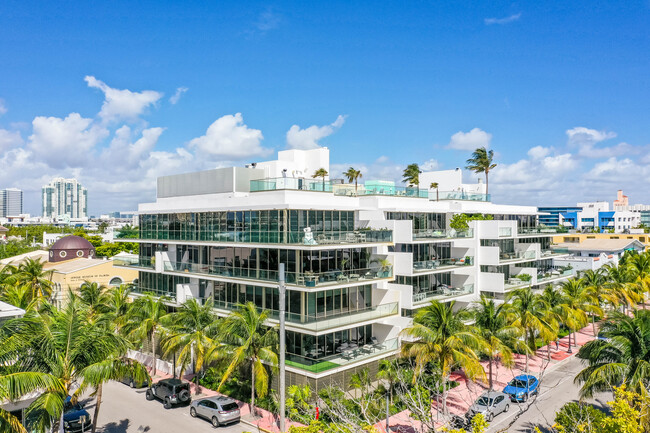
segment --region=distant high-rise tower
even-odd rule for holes
[[[87,218],[87,190],[75,179],[54,178],[49,185],[42,186],[42,201],[43,217],[56,218],[60,216],[66,215],[72,218]]]
[[[23,191],[15,188],[8,188],[0,191],[0,217],[17,216],[23,213]]]

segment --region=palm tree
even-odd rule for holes
[[[19,265],[15,274],[8,280],[11,282],[15,282],[21,285],[27,286],[30,290],[32,298],[40,297],[50,298],[52,295],[52,290],[53,284],[51,280],[53,272],[53,270],[44,270],[45,263],[40,261],[40,259],[35,260],[28,258],[27,260]]]
[[[135,339],[141,341],[148,341],[151,345],[153,360],[152,375],[155,376],[157,371],[156,367],[157,361],[157,357],[156,350],[157,346],[156,337],[161,332],[164,322],[164,318],[167,314],[167,308],[165,304],[165,298],[156,296],[151,293],[146,293],[134,301],[131,308],[126,329],[127,334],[131,339]]]
[[[626,264],[629,269],[631,276],[638,288],[637,293],[641,294],[644,310],[646,307],[645,300],[646,294],[650,293],[650,252],[645,252],[637,255],[630,256]]]
[[[581,395],[587,397],[598,391],[610,391],[613,386],[626,385],[628,389],[638,392],[644,391],[647,384],[650,367],[650,310],[634,310],[633,317],[617,312],[612,312],[606,320],[601,324],[601,334],[607,339],[595,339],[585,344],[579,351],[577,357],[587,361],[588,366],[576,375],[575,382],[582,384]]]
[[[536,349],[535,337],[538,335],[545,341],[550,341],[556,336],[557,323],[547,303],[539,296],[533,293],[530,287],[525,287],[511,292],[508,297],[509,302],[506,306],[508,321],[515,327],[519,329],[524,337],[526,345],[525,357],[526,361],[525,367],[525,371],[528,372],[529,357]]]
[[[352,167],[348,167],[350,168],[345,172],[343,174],[348,180],[350,184],[353,180],[355,184],[355,194],[357,191],[358,183],[358,179],[362,177],[362,174],[360,170],[357,170]]]
[[[419,175],[421,171],[417,163],[412,163],[405,168],[403,172],[403,182],[407,182],[409,186],[419,186]]]
[[[576,331],[588,323],[588,319],[587,314],[603,314],[602,310],[599,305],[599,301],[595,293],[590,287],[585,285],[584,280],[580,279],[571,279],[562,283],[560,290],[563,296],[563,301],[562,305],[565,306],[564,324],[569,328],[569,345],[568,352],[572,353],[571,339],[571,335],[574,334],[574,342],[577,346],[575,335]]]
[[[29,287],[16,284],[6,284],[3,290],[0,294],[0,301],[2,301],[24,310],[34,308],[38,305],[38,301],[42,298],[32,299],[31,289]]]
[[[261,397],[265,396],[268,391],[269,376],[264,364],[265,363],[275,370],[278,364],[277,346],[278,340],[278,331],[267,324],[268,314],[266,310],[259,312],[254,303],[250,302],[244,304],[239,304],[237,310],[233,311],[225,320],[223,324],[223,342],[226,346],[228,366],[217,391],[219,391],[235,369],[246,362],[250,362],[251,374],[251,413],[253,413],[256,394]]]
[[[328,171],[324,168],[319,168],[319,169],[315,171],[311,178],[315,178],[320,177],[322,178],[322,191],[325,192],[325,177],[328,176]]]
[[[611,297],[616,300],[618,304],[622,304],[623,312],[628,308],[634,308],[639,301],[639,296],[632,284],[632,275],[630,272],[629,267],[621,266],[607,265],[603,267],[606,276],[605,287],[609,292]]]
[[[205,366],[217,358],[219,346],[217,340],[219,323],[211,300],[206,301],[203,305],[196,299],[191,298],[181,305],[177,311],[169,314],[165,320],[167,326],[167,330],[162,340],[162,344],[166,355],[178,352],[178,361],[183,371],[192,364],[196,382],[196,393],[199,394],[199,376]]]
[[[101,315],[108,312],[108,306],[106,305],[107,299],[107,287],[96,282],[92,282],[85,280],[81,285],[79,289],[79,298],[81,302],[87,306],[92,317],[99,319]]]
[[[547,347],[547,358],[550,362],[550,344],[554,339],[559,348],[559,323],[561,323],[565,314],[565,309],[563,303],[564,300],[561,292],[551,285],[547,285],[539,296],[546,304],[548,317],[558,324],[558,328],[556,328],[553,336],[554,337],[546,341]]]
[[[432,182],[430,185],[430,189],[435,189],[436,191],[436,201],[439,201],[439,192],[438,187],[439,189],[439,184],[436,182]]]
[[[520,331],[508,323],[504,304],[496,305],[493,299],[489,299],[482,295],[477,307],[473,311],[476,326],[485,344],[483,349],[488,358],[488,373],[489,389],[493,391],[493,362],[499,357],[503,365],[510,368],[514,363],[513,353],[510,347],[518,344],[519,340]]]
[[[24,372],[47,373],[56,378],[59,384],[57,388],[46,388],[30,407],[27,415],[34,420],[33,430],[42,431],[52,428],[52,420],[60,420],[65,399],[70,396],[75,400],[89,387],[95,388],[97,395],[92,430],[96,430],[96,424],[101,403],[102,384],[113,379],[120,379],[129,375],[140,381],[148,380],[149,376],[142,365],[134,361],[125,361],[123,357],[129,347],[129,342],[124,338],[116,334],[108,327],[89,319],[87,308],[74,293],[69,292],[67,305],[61,311],[46,303],[41,311],[30,311],[23,317],[8,321],[3,328],[3,343],[0,348],[0,364],[10,363],[15,370]]]
[[[467,325],[462,321],[467,315],[467,311],[462,309],[455,311],[455,301],[444,303],[433,301],[430,305],[419,310],[414,317],[413,325],[403,330],[401,335],[416,339],[412,342],[406,343],[402,346],[402,355],[415,358],[416,367],[415,373],[419,375],[430,362],[437,363],[441,369],[442,391],[442,404],[444,413],[447,413],[447,382],[452,369],[455,365],[462,368],[468,378],[473,379],[486,376],[475,350],[481,348],[481,340],[479,332],[472,326]]]
[[[110,317],[110,321],[115,327],[116,331],[121,332],[128,321],[130,310],[133,304],[130,297],[132,290],[130,285],[122,284],[119,286],[110,288],[106,296],[105,301],[107,310],[106,314]]]
[[[606,304],[616,305],[618,301],[606,287],[606,277],[603,268],[597,268],[599,269],[585,271],[581,277],[584,283],[594,294],[598,299],[599,304],[601,308]],[[591,314],[593,333],[595,337],[597,334],[595,322],[596,314]]]
[[[398,379],[399,373],[399,365],[397,360],[393,359],[383,359],[379,361],[378,368],[378,372],[376,378],[380,380],[384,380],[388,382],[388,389],[390,397],[390,404],[393,405],[393,391],[395,383]]]
[[[488,178],[489,172],[497,166],[497,164],[493,162],[493,150],[487,151],[486,147],[477,148],[472,154],[472,157],[466,161],[467,164],[466,169],[471,170],[476,173],[485,173],[486,185],[486,196],[488,193]]]

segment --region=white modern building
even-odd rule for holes
[[[624,233],[638,226],[641,222],[641,213],[629,210],[614,210],[610,210],[609,202],[602,201],[596,202],[577,203],[577,207],[582,209],[581,211],[565,212],[559,214],[560,225],[582,231],[595,231],[614,230],[615,233]]]
[[[9,216],[16,216],[22,214],[23,210],[23,191],[19,189],[13,188],[8,188],[6,189],[0,190],[0,217],[5,218]]]
[[[75,219],[83,219],[88,217],[87,208],[87,190],[75,179],[54,178],[49,184],[42,187],[42,204],[43,216],[54,220],[58,220],[62,218]]]
[[[411,324],[413,314],[432,300],[457,301],[463,306],[474,301],[483,293],[502,300],[513,289],[559,282],[572,276],[572,270],[552,266],[553,259],[568,254],[551,250],[551,238],[558,229],[538,226],[536,207],[492,204],[481,185],[463,185],[460,171],[421,173],[421,185],[438,182],[438,190],[419,189],[395,185],[394,181],[367,181],[358,185],[311,177],[320,167],[329,170],[329,149],[280,151],[277,161],[158,178],[157,201],[139,205],[140,249],[139,257],[116,259],[121,265],[139,269],[137,291],[169,296],[179,304],[190,298],[213,302],[219,314],[227,315],[237,304],[250,301],[278,317],[278,265],[285,263],[287,288],[287,384],[310,383],[314,389],[331,384],[347,383],[349,376],[362,366],[375,370],[380,359],[397,354],[401,343],[400,331]],[[487,214],[492,220],[470,221],[466,228],[451,228],[454,214]]]

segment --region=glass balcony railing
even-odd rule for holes
[[[367,321],[395,315],[399,313],[398,303],[389,303],[371,307],[358,309],[354,308],[340,309],[329,314],[302,314],[285,312],[285,318],[288,324],[297,327],[313,331],[320,331],[339,327],[343,326],[352,325]],[[237,304],[220,301],[214,301],[215,308],[233,310],[237,308]],[[279,310],[265,310],[269,312],[269,318],[275,320],[279,319]]]
[[[418,229],[413,231],[413,240],[440,239],[446,239],[469,238],[473,237],[473,229],[459,230],[451,229],[447,230],[441,229]]]
[[[467,284],[460,287],[456,287],[440,286],[434,290],[430,290],[416,293],[413,294],[413,302],[418,303],[439,299],[453,297],[470,294],[474,292],[474,284]]]
[[[429,190],[429,199],[434,201],[441,200],[452,200],[475,201],[483,201],[487,202],[491,201],[490,194],[474,193],[463,192],[445,191],[441,191]]]
[[[550,282],[561,279],[574,276],[576,275],[576,269],[567,269],[563,270],[559,269],[554,269],[545,273],[538,277],[538,284]]]
[[[333,192],[333,185],[339,184],[343,183],[341,179],[335,180],[325,180],[302,178],[266,178],[268,179],[254,180],[250,180],[250,191],[254,192],[280,190],[297,190],[304,191],[327,192]]]
[[[322,351],[313,348],[308,355],[299,355],[286,352],[286,365],[292,367],[297,368],[314,373],[319,373],[370,358],[397,351],[399,348],[399,340],[395,338],[386,340],[382,342],[363,344],[363,345],[340,343],[336,345],[336,354],[324,355],[319,355]]]
[[[512,235],[512,228],[510,227],[501,227],[498,229],[499,233],[499,237],[511,237]]]
[[[474,262],[474,258],[470,256],[468,256],[461,258],[453,258],[439,259],[423,261],[418,261],[413,263],[413,272],[419,272],[441,269],[453,268],[473,265]]]
[[[536,259],[536,251],[525,251],[527,252],[519,251],[513,252],[500,252],[500,261],[507,261],[529,259]]]
[[[148,257],[133,257],[124,256],[113,258],[113,262],[114,266],[129,267],[133,267],[153,269],[155,268],[152,258]]]
[[[338,196],[370,196],[374,195],[381,196],[388,196],[407,197],[424,198],[428,198],[428,191],[410,187],[388,186],[373,186],[359,185],[356,189],[352,187],[344,187],[334,188],[334,194]]]
[[[393,274],[392,266],[379,267],[345,270],[335,270],[323,272],[285,272],[285,280],[287,284],[305,287],[318,287],[344,284],[352,282],[361,282],[392,278]],[[278,271],[242,268],[227,266],[172,262],[165,261],[163,267],[165,271],[180,272],[216,276],[275,282],[279,281]]]
[[[566,228],[558,226],[554,227],[538,226],[540,227],[518,227],[518,234],[522,235],[541,234],[546,234],[567,233],[568,231]]]
[[[542,252],[543,256],[564,255],[569,254],[572,252],[567,248],[553,248],[549,250],[543,250]]]

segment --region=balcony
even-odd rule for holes
[[[413,303],[420,303],[433,300],[443,299],[470,294],[474,292],[474,284],[467,284],[460,287],[454,288],[443,285],[439,286],[433,290],[416,293],[413,294]]]
[[[563,269],[565,270],[558,269],[554,269],[549,272],[542,275],[543,276],[538,276],[537,284],[547,283],[551,283],[555,281],[562,280],[567,278],[576,276],[576,272],[575,269]]]
[[[489,202],[491,201],[490,194],[474,193],[463,192],[445,191],[441,191],[429,190],[429,199],[433,201],[446,200],[480,201]]]
[[[356,283],[371,282],[383,279],[390,279],[394,276],[392,266],[383,267],[379,266],[372,268],[363,268],[347,270],[335,270],[323,272],[285,272],[285,279],[287,284],[303,287],[323,287]],[[238,268],[230,266],[225,266],[175,262],[165,261],[163,267],[165,271],[189,273],[193,274],[251,280],[256,280],[277,283],[279,279],[278,271],[242,268]]]
[[[342,183],[342,180],[322,180],[303,178],[283,178],[270,178],[250,181],[250,191],[253,192],[283,190],[310,191],[315,192],[333,192],[333,185]]]
[[[499,227],[498,231],[499,233],[499,237],[511,237],[513,236],[512,232],[513,232],[511,227]]]
[[[137,257],[122,256],[113,258],[113,265],[121,267],[132,267],[150,269],[154,269],[155,267],[154,263],[151,257]]]
[[[568,248],[555,248],[551,249],[542,249],[541,252],[541,258],[549,258],[570,254],[570,252]]]
[[[451,229],[447,230],[435,229],[419,229],[413,231],[413,240],[444,239],[473,238],[473,229],[459,230]]]
[[[355,325],[360,323],[400,314],[399,313],[398,303],[389,303],[360,309],[351,309],[341,310],[331,314],[302,314],[285,312],[285,318],[288,326],[316,332],[336,328]],[[215,308],[233,310],[237,308],[237,304],[220,301],[214,301]],[[269,314],[269,318],[273,320],[279,320],[279,311],[275,310],[266,310]]]
[[[347,196],[351,197],[358,196],[386,196],[403,197],[428,198],[428,191],[410,187],[402,187],[389,185],[381,186],[374,186],[359,185],[356,189],[351,187],[344,187],[342,186],[333,188],[334,195],[339,196]]]
[[[567,233],[568,231],[566,228],[557,226],[558,227],[550,227],[541,226],[537,227],[519,227],[517,230],[519,235],[534,235],[538,234],[542,235],[562,233]]]
[[[466,266],[471,266],[474,262],[474,258],[470,256],[459,258],[453,258],[439,259],[424,261],[418,261],[413,263],[413,272],[424,272],[434,270],[451,269]]]
[[[500,262],[507,262],[521,260],[532,260],[536,259],[536,251],[516,251],[514,252],[501,252],[499,256]]]
[[[319,355],[323,352],[318,349],[313,349],[305,356],[290,353],[286,352],[286,365],[313,373],[319,373],[364,360],[395,352],[399,349],[399,340],[396,338],[386,340],[382,342],[374,342],[377,340],[373,337],[373,342],[359,345],[355,343],[336,343],[336,354],[328,355]]]

